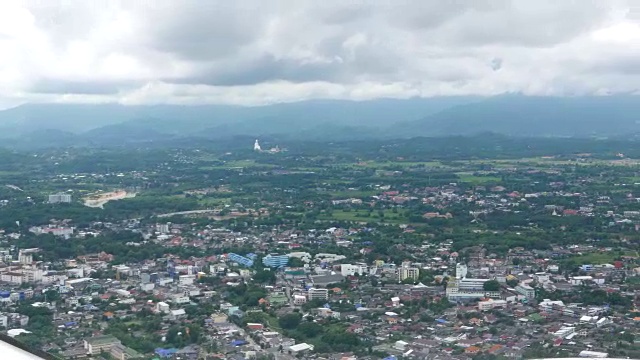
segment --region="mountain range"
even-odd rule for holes
[[[174,105],[128,106],[113,104],[26,104],[0,112],[0,137],[5,145],[26,147],[39,146],[105,145],[128,143],[160,142],[186,138],[217,139],[238,136],[291,138],[317,140],[330,139],[401,138],[423,136],[471,135],[488,132],[512,136],[547,137],[605,137],[628,136],[640,132],[640,96],[536,97],[517,95],[504,95],[493,97],[448,97],[397,99],[382,99],[367,101],[319,100],[251,107],[223,105],[180,106]]]

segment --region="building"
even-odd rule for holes
[[[296,355],[308,352],[313,351],[314,347],[315,346],[306,343],[302,343],[300,344],[293,345],[288,348],[288,349],[291,354],[295,356]]]
[[[259,143],[258,139],[256,139],[254,145],[254,151],[258,151],[258,152],[262,151],[261,147]]]
[[[33,253],[31,249],[24,249],[19,251],[18,260],[22,265],[29,265],[33,263]]]
[[[287,265],[289,261],[289,255],[279,255],[269,254],[262,258],[262,264],[268,267],[277,268],[283,267]]]
[[[84,347],[90,355],[100,354],[102,350],[109,352],[113,346],[121,345],[121,341],[113,336],[107,335],[103,336],[99,336],[88,338],[84,340]]]
[[[341,264],[341,272],[342,276],[354,276],[355,274],[364,275],[369,273],[369,270],[367,265],[363,264],[354,264],[356,265],[348,264]]]
[[[170,230],[169,225],[169,223],[164,223],[166,224],[156,224],[156,231],[163,234],[168,234]]]
[[[17,285],[21,285],[23,282],[24,278],[22,273],[12,272],[7,272],[0,275],[0,281],[5,282]]]
[[[517,292],[525,297],[525,298],[530,300],[535,299],[535,289],[528,285],[523,283],[522,283],[515,287],[516,292]]]
[[[156,305],[156,311],[159,313],[169,313],[170,309],[170,305],[165,302],[158,302]]]
[[[307,298],[305,296],[301,295],[294,295],[294,297],[293,302],[295,306],[300,306],[306,303],[307,302]]]
[[[121,360],[144,359],[144,356],[136,351],[121,344],[118,344],[111,347],[109,353],[113,359]]]
[[[485,311],[493,309],[497,307],[503,307],[507,305],[507,301],[503,300],[499,300],[489,299],[490,300],[482,301],[478,302],[478,309],[481,311]]]
[[[321,300],[327,300],[328,298],[328,289],[310,288],[307,292],[308,297],[309,301],[318,299]]]
[[[403,266],[399,268],[398,268],[396,272],[397,278],[399,282],[404,281],[408,279],[415,281],[417,281],[419,277],[419,268],[415,267]]]
[[[465,278],[468,272],[468,270],[467,265],[459,263],[457,263],[456,266],[456,278],[459,279]]]
[[[469,300],[484,298],[488,298],[499,299],[501,295],[499,291],[484,291],[484,283],[491,279],[484,279],[464,278],[450,281],[447,285],[446,292],[446,296],[450,301]]]
[[[579,357],[586,358],[607,358],[609,353],[591,351],[587,350],[584,350],[579,353]]]
[[[253,260],[247,257],[242,256],[234,253],[230,253],[229,252],[228,257],[229,260],[244,266],[247,267],[252,267],[253,265]]]
[[[58,193],[56,194],[50,194],[48,197],[48,203],[52,204],[61,203],[70,203],[72,202],[72,198],[70,194]]]

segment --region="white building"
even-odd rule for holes
[[[42,269],[32,268],[26,268],[21,270],[23,275],[23,278],[25,282],[34,283],[43,282],[44,271]]]
[[[501,295],[499,291],[484,291],[484,283],[491,279],[482,279],[464,278],[450,281],[447,285],[446,292],[447,297],[450,301],[469,300],[488,297],[488,298],[499,299]]]
[[[456,266],[456,278],[459,279],[465,278],[468,272],[468,268],[466,264],[457,263]]]
[[[170,311],[170,305],[165,302],[158,302],[156,305],[156,311],[160,313],[169,313]]]
[[[58,193],[56,194],[50,194],[48,197],[48,203],[52,204],[59,203],[71,203],[72,199],[71,195],[69,194],[62,193]]]
[[[19,262],[24,265],[28,265],[33,263],[33,254],[30,252],[22,250],[20,250],[18,258]]]
[[[311,301],[312,300],[320,299],[321,300],[327,300],[328,298],[328,289],[314,288],[310,288],[307,292],[308,299]]]
[[[588,281],[592,281],[594,277],[590,276],[574,276],[569,279],[570,284],[576,286],[582,285],[583,284]]]
[[[23,283],[23,275],[22,273],[12,272],[8,272],[0,275],[0,280],[3,282],[7,282],[12,284],[19,285]]]
[[[367,265],[363,264],[354,264],[356,265],[348,264],[341,264],[341,274],[346,277],[347,276],[354,276],[355,274],[364,275],[369,273],[369,269]]]
[[[300,306],[306,303],[307,302],[307,298],[305,296],[301,295],[294,295],[293,303],[297,306]]]
[[[302,344],[297,344],[293,345],[288,348],[289,351],[293,356],[307,352],[313,351],[314,347],[315,346],[305,343],[300,343]]]
[[[179,278],[179,283],[182,285],[190,285],[194,284],[196,277],[195,275],[180,275]]]
[[[167,223],[163,224],[156,224],[156,231],[160,233],[165,234],[169,233],[169,224]]]
[[[591,351],[587,350],[584,350],[579,353],[579,357],[586,358],[607,358],[609,353]]]
[[[493,309],[497,307],[503,307],[507,305],[507,301],[503,300],[499,300],[489,299],[490,300],[482,301],[478,302],[478,309],[481,311],[485,311]]]
[[[254,145],[254,151],[260,151],[262,150],[260,145],[258,139],[256,139]]]
[[[172,298],[173,303],[176,304],[186,304],[190,302],[190,301],[189,297],[182,294],[175,294]]]
[[[523,283],[522,283],[517,286],[516,286],[515,290],[526,298],[530,300],[535,298],[535,289],[530,286]]]

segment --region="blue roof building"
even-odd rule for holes
[[[253,265],[253,260],[250,259],[234,253],[229,253],[228,256],[229,260],[230,260],[246,267],[252,267]]]
[[[270,254],[263,257],[262,261],[263,265],[268,266],[266,267],[278,268],[283,267],[287,265],[289,261],[289,256],[287,255],[274,255]]]

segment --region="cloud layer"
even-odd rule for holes
[[[0,102],[50,101],[55,102],[118,102],[128,104],[157,103],[225,103],[250,105],[317,98],[368,99],[383,97],[398,97],[454,95],[489,95],[511,92],[540,95],[604,94],[638,92],[640,77],[640,0],[583,1],[529,0],[419,1],[393,0],[292,0],[288,1],[112,0],[34,0],[0,3]]]

